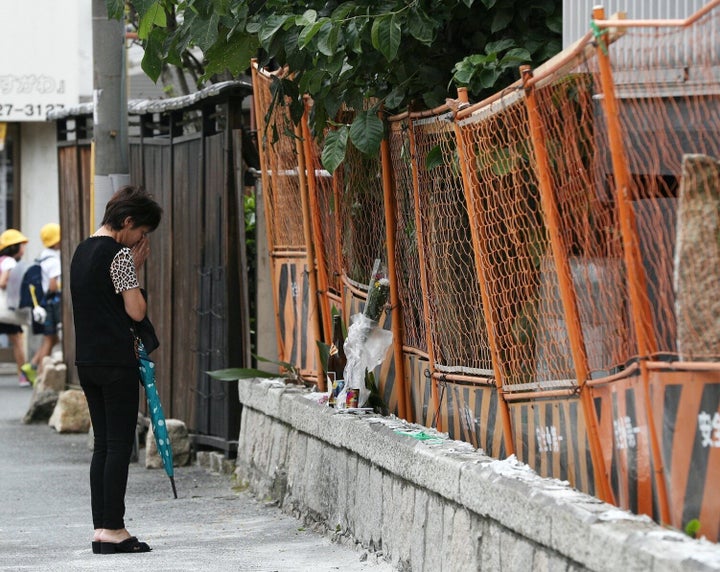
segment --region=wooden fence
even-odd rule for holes
[[[165,214],[157,231],[151,236],[152,256],[144,271],[143,281],[148,293],[149,312],[162,344],[152,358],[157,362],[158,386],[167,416],[185,420],[197,443],[232,452],[238,440],[240,412],[236,386],[212,380],[205,372],[209,370],[250,365],[250,331],[243,199],[245,169],[242,158],[243,120],[242,100],[252,92],[248,82],[230,82],[213,86],[191,96],[159,101],[134,101],[130,103],[129,158],[131,184],[144,186],[162,206]],[[92,108],[82,106],[57,118],[58,137],[63,270],[68,277],[70,260],[77,244],[94,231],[90,208]],[[74,336],[68,286],[64,290],[63,321],[66,327],[63,345],[68,365],[74,363]],[[75,368],[70,368],[72,380],[76,378]]]

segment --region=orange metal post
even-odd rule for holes
[[[468,169],[468,157],[460,127],[458,123],[454,121],[454,126],[466,204],[468,212],[476,271],[482,301],[484,318],[487,326],[488,338],[493,366],[495,382],[498,393],[498,400],[507,454],[511,456],[514,452],[514,445],[509,407],[505,397],[502,380],[502,370],[495,336],[491,310],[490,295],[487,289],[487,284],[482,257],[487,241],[483,242],[480,232],[476,224],[480,217],[473,198],[473,179]],[[460,102],[468,102],[467,91],[464,87],[458,90]]]
[[[653,412],[649,397],[649,379],[646,362],[648,357],[657,352],[657,343],[652,323],[652,314],[647,292],[645,272],[638,244],[638,239],[633,208],[630,199],[630,177],[626,154],[622,137],[618,106],[610,61],[606,46],[598,42],[597,53],[603,95],[602,102],[606,120],[616,187],[616,197],[628,282],[629,295],[632,307],[632,317],[635,325],[645,396],[647,415],[650,426],[648,430],[655,472],[661,518],[664,523],[669,522],[669,508],[660,447],[656,431]],[[603,7],[598,7],[593,10],[593,20],[604,20],[605,15]]]
[[[321,317],[324,336],[317,338],[329,343],[331,342],[332,330],[328,289],[327,265],[325,257],[325,244],[321,226],[322,224],[317,196],[316,175],[314,171],[315,163],[313,159],[312,138],[308,123],[308,109],[309,105],[306,98],[305,105],[305,110],[301,120],[304,160],[307,167],[306,171],[308,188],[309,208],[311,214],[313,239],[315,247],[314,252],[317,263],[318,303],[321,310]]]
[[[262,105],[260,100],[259,87],[260,80],[257,65],[257,60],[253,59],[251,63],[252,81],[254,86],[253,93],[253,100],[255,111],[254,115],[257,119],[257,135],[258,149],[261,168],[261,183],[263,187],[263,198],[267,196],[267,191],[270,187],[268,159],[265,152],[265,148],[263,140],[265,128],[264,117],[262,110]],[[272,253],[273,247],[273,243],[271,230],[270,210],[266,204],[265,213],[265,227],[269,249]]]
[[[398,290],[395,255],[396,241],[396,206],[394,198],[394,190],[391,159],[387,138],[383,138],[381,145],[381,159],[383,183],[384,205],[386,224],[386,244],[388,271],[391,278],[390,283],[390,299],[392,315],[391,324],[393,335],[393,345],[395,365],[395,387],[398,394],[398,413],[401,418],[406,419],[409,408],[409,393],[405,378],[404,357],[402,349],[403,345],[403,316]]]
[[[418,252],[421,280],[421,286],[423,302],[423,314],[426,330],[428,357],[430,371],[434,374],[435,366],[432,333],[432,322],[430,316],[428,276],[424,248],[424,233],[420,208],[420,202],[419,177],[418,172],[419,164],[413,122],[410,118],[408,133],[410,145],[415,219],[416,227],[416,235],[418,243]],[[439,400],[437,380],[432,376],[431,381],[431,393],[434,412],[438,410]],[[437,430],[442,430],[442,418],[438,416]]]
[[[529,87],[526,91],[526,106],[535,159],[535,166],[540,192],[545,224],[549,236],[553,259],[556,268],[561,298],[578,386],[580,390],[581,401],[588,428],[588,437],[595,476],[600,498],[608,502],[614,503],[614,497],[609,482],[609,474],[605,464],[599,437],[597,418],[590,393],[586,387],[589,371],[588,361],[582,329],[576,294],[566,248],[560,231],[560,218],[554,193],[545,135],[534,89]],[[524,81],[532,76],[531,67],[526,65],[519,68]]]
[[[295,131],[298,162],[298,180],[301,199],[301,205],[303,217],[303,229],[306,251],[309,279],[309,297],[308,322],[309,334],[313,336],[316,341],[322,339],[322,331],[318,309],[319,305],[314,251],[314,247],[309,199],[306,172],[306,166],[303,151],[302,135],[300,126],[296,126]],[[318,344],[314,346],[316,358],[316,369],[318,381],[318,388],[321,392],[326,390],[325,378],[322,374]]]

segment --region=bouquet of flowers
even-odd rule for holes
[[[379,322],[388,300],[390,289],[390,284],[385,272],[379,271],[380,260],[376,260],[368,290],[367,299],[363,313],[353,315],[344,346],[347,362],[345,370],[345,392],[349,389],[359,391],[358,403],[363,406],[367,401],[370,394],[370,389],[366,387],[366,374],[382,363],[388,348],[392,342],[392,332],[379,327]],[[340,395],[337,400],[343,401],[346,395]]]

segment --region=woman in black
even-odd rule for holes
[[[94,447],[90,470],[91,504],[94,529],[92,547],[94,553],[147,552],[150,548],[127,531],[124,524],[125,498],[129,464],[136,427],[139,402],[139,369],[134,347],[133,323],[141,321],[146,316],[146,303],[139,286],[137,272],[144,264],[149,254],[148,234],[157,228],[163,212],[160,206],[143,190],[128,186],[117,191],[108,202],[100,228],[76,248],[70,267],[70,283],[76,339],[76,362],[80,382],[88,402],[94,433]]]

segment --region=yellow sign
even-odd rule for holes
[[[0,122],[0,152],[4,150],[5,145],[5,141],[7,129],[7,124],[3,122]]]

